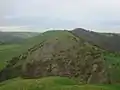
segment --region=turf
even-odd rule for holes
[[[0,90],[120,90],[120,86],[114,85],[84,85],[80,84],[73,80],[68,78],[62,77],[45,77],[47,78],[35,79],[16,79],[9,81],[11,80],[2,83],[1,85],[0,83]]]

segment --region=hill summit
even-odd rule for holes
[[[24,53],[17,57],[11,58],[13,59],[9,61],[7,65],[0,73],[0,79],[1,81],[16,77],[29,78],[36,78],[50,76],[63,76],[72,78],[76,77],[77,78],[82,82],[87,83],[107,83],[109,82],[108,77],[105,66],[105,61],[102,54],[103,52],[104,51],[99,48],[90,44],[82,39],[75,36],[71,33],[67,31],[49,31],[42,34],[41,38],[45,38],[39,42],[39,44],[34,45],[34,46]],[[46,36],[48,33],[49,35],[49,37],[47,39]]]
[[[119,34],[115,33],[100,33],[88,30],[80,28],[77,28],[72,31],[71,32],[75,35],[80,37],[81,38],[82,38],[90,43],[91,43],[100,47],[106,50],[114,52],[112,51],[116,52],[119,52],[120,50],[120,46],[119,48],[120,44],[120,34],[118,33]]]

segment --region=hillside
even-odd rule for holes
[[[31,33],[33,32],[0,32],[0,44],[14,44],[12,43],[16,44],[14,43],[19,43],[23,41],[25,39],[36,36],[37,35],[39,34],[37,33],[33,33],[35,32]]]
[[[19,44],[18,43],[16,44],[6,44],[0,45],[0,70],[5,67],[5,65],[8,63],[6,62],[12,59],[12,58],[18,56],[23,53],[27,51],[27,50],[35,45],[39,44],[40,42],[46,39],[49,39],[50,37],[54,37],[60,34],[56,32],[57,33],[49,31],[38,35],[34,37],[29,38],[25,40],[23,40],[25,41]]]
[[[41,34],[37,36],[27,39],[24,43],[20,44],[18,44],[4,45],[0,47],[0,82],[1,80],[0,86],[0,90],[12,90],[19,90],[23,89],[28,90],[77,90],[118,90],[120,89],[120,85],[117,83],[120,83],[120,72],[119,74],[120,68],[120,57],[119,53],[117,53],[106,51],[102,49],[90,42],[89,42],[83,38],[80,38],[74,34],[70,32],[66,31],[48,31],[46,32]],[[62,76],[60,77],[55,77],[57,76]],[[54,77],[49,77],[49,76],[53,76]],[[67,77],[69,78],[64,78]],[[18,79],[13,79],[16,78]]]
[[[31,42],[34,40],[32,40],[35,36],[36,38],[39,33],[29,32],[0,32],[0,70],[6,65],[6,61],[10,60],[11,58],[19,55],[25,51],[28,51],[26,50],[35,43]],[[28,44],[25,44],[26,43]]]
[[[105,66],[104,67],[105,62],[103,56],[103,50],[100,49],[95,46],[92,45],[82,39],[80,39],[76,37],[67,31],[48,31],[50,32],[43,33],[43,34],[38,37],[41,38],[39,37],[43,38],[39,41],[39,44],[33,45],[35,46],[31,48],[26,52],[22,54],[17,57],[11,58],[13,59],[9,61],[7,65],[0,73],[0,80],[4,80],[12,78],[21,76],[23,78],[35,78],[47,76],[65,76],[74,77],[78,78],[81,82],[88,83],[106,83],[108,82],[108,78]]]
[[[119,48],[120,44],[120,35],[119,34],[109,33],[99,33],[91,31],[86,30],[81,28],[77,28],[72,31],[73,34],[78,36],[90,42],[91,43],[96,45],[104,49],[111,51],[118,51],[119,53],[120,49],[120,46]]]

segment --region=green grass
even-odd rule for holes
[[[5,64],[6,66],[6,61],[11,59],[13,57],[20,54],[20,51],[23,51],[20,49],[20,45],[14,44],[13,45],[11,44],[9,45],[0,45],[0,71],[3,67],[4,69]]]
[[[111,53],[107,53],[104,55],[105,59],[106,63],[105,62],[107,70],[108,71],[112,82],[116,81],[116,83],[119,83],[120,81],[120,55],[119,54]]]
[[[45,77],[47,78],[35,79],[20,79],[20,78],[3,82],[4,83],[0,84],[0,90],[120,90],[120,86],[116,85],[84,85],[80,84],[73,80],[68,78],[62,77]]]

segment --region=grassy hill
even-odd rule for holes
[[[25,43],[19,44],[0,45],[0,68],[1,70],[0,75],[0,79],[6,80],[9,79],[11,80],[6,81],[0,83],[0,90],[12,90],[62,90],[113,90],[118,90],[120,89],[120,85],[115,85],[113,84],[120,83],[120,72],[119,74],[120,68],[120,54],[118,53],[106,51],[98,47],[93,43],[92,44],[83,38],[79,38],[75,35],[67,31],[48,31],[32,38],[27,39]],[[65,76],[66,77],[72,78],[76,80],[76,79],[82,83],[100,83],[106,79],[107,79],[107,83],[111,83],[111,85],[103,84],[91,84],[93,85],[88,84],[88,85],[84,84],[80,85],[74,81],[70,79],[66,78],[63,78]],[[63,76],[62,77],[58,77],[42,78],[47,76]],[[21,78],[12,80],[9,78],[15,78],[17,77],[23,77]],[[26,78],[30,78],[28,79],[24,79]],[[31,78],[35,78],[34,79],[30,79]],[[41,77],[40,79],[38,78]]]
[[[26,45],[27,47],[31,46],[31,42],[35,44],[35,45],[26,52],[22,54],[17,57],[12,58],[8,63],[8,65],[2,70],[0,74],[1,80],[4,80],[20,76],[24,78],[32,78],[48,76],[50,75],[54,76],[66,76],[79,78],[80,81],[87,83],[100,83],[107,82],[107,73],[105,72],[106,70],[104,65],[105,63],[103,56],[103,51],[95,46],[92,45],[82,39],[80,39],[75,36],[67,31],[50,31],[43,33],[43,34],[32,39],[25,44],[24,47],[24,49]],[[40,37],[39,38],[41,39],[34,39],[36,38]]]
[[[17,79],[6,81],[0,84],[0,90],[119,90],[120,88],[120,86],[118,85],[83,85],[71,79],[63,77],[45,77],[47,78],[35,79],[24,79],[26,80],[21,79]]]
[[[82,38],[91,43],[97,45],[102,48],[106,50],[118,52],[120,51],[120,46],[119,48],[120,44],[120,35],[119,34],[111,33],[100,33],[87,30],[81,28],[77,28],[72,31],[71,32],[75,35],[80,36],[78,37]]]
[[[8,60],[10,60],[14,57],[18,56],[23,53],[26,52],[27,52],[28,49],[33,47],[33,46],[38,44],[43,41],[52,37],[58,36],[57,35],[61,35],[61,33],[59,34],[59,30],[58,32],[54,31],[49,31],[44,33],[43,33],[34,37],[29,38],[27,39],[23,42],[19,44],[9,44],[3,45],[5,44],[1,45],[0,46],[0,70],[4,67],[5,67],[6,64]]]
[[[119,46],[120,42],[119,44],[120,40],[120,36],[119,34],[109,33],[99,33],[91,31],[86,30],[81,28],[76,28],[78,29],[74,29],[72,32],[72,34],[73,34],[79,37],[80,38],[82,38],[87,41],[93,45],[97,45],[98,47],[103,49],[108,51],[104,53],[104,57],[106,64],[107,72],[109,72],[109,75],[111,79],[110,79],[114,84],[114,82],[118,82],[119,84],[120,80],[120,77],[119,79],[120,73],[119,74],[120,68],[120,54],[119,52],[120,50]]]

